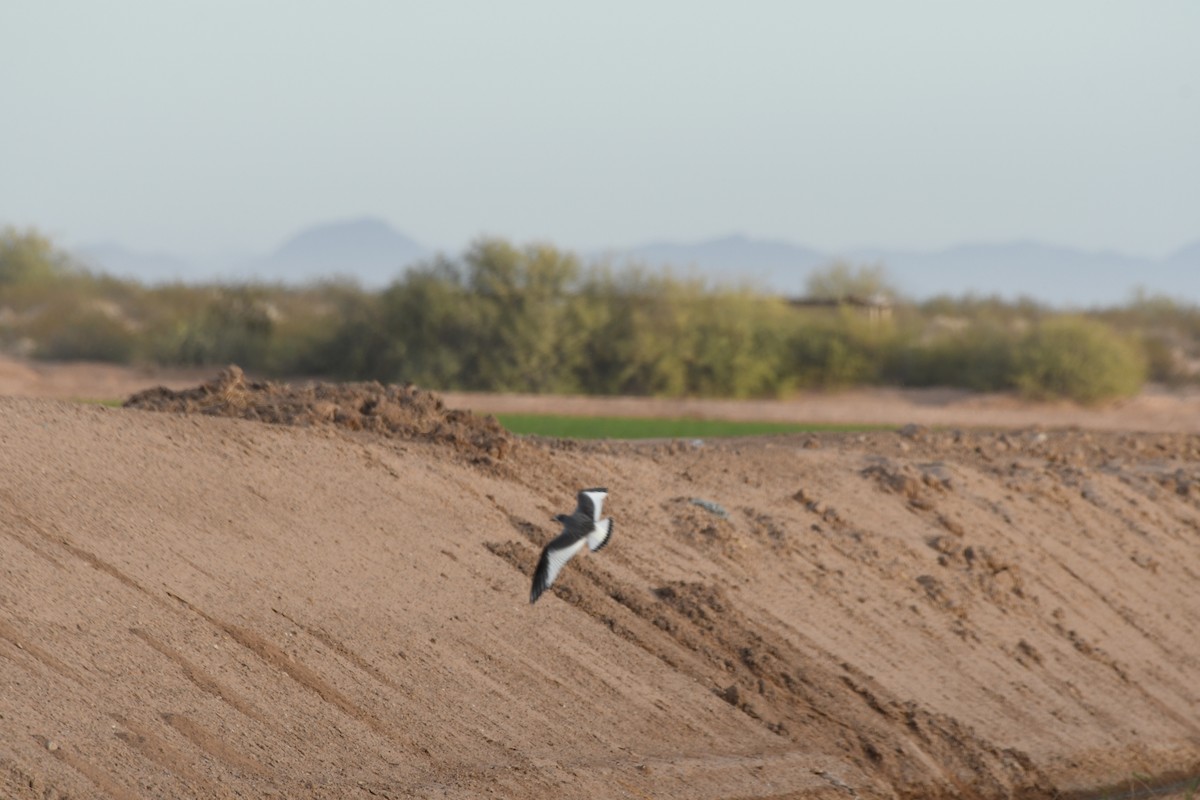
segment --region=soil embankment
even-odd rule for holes
[[[884,432],[693,443],[588,443],[515,441],[489,421],[451,410],[434,395],[390,386],[278,387],[229,372],[204,387],[143,394],[132,403],[167,413],[0,397],[0,687],[0,795],[7,797],[323,797],[364,796],[743,797],[1047,797],[1198,773],[1200,742],[1200,435],[1042,430]],[[576,559],[537,606],[526,602],[538,548],[556,533],[551,515],[569,510],[579,487],[607,484],[616,532],[604,552]]]

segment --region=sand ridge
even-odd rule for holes
[[[1167,782],[1200,772],[1200,609],[1194,590],[1200,575],[1200,435],[1038,429],[1001,431],[926,429],[697,442],[593,443],[519,441],[480,460],[423,422],[388,433],[322,416],[299,427],[209,414],[102,408],[38,399],[0,398],[0,544],[5,560],[0,595],[0,795],[22,797],[446,797],[1053,797],[1123,785],[1135,774]],[[580,486],[607,484],[617,532],[604,552],[575,559],[536,607],[526,602],[534,560]],[[261,408],[245,393],[281,392],[226,374],[238,409]],[[421,401],[422,414],[445,414],[446,405]],[[312,402],[330,402],[319,387],[308,386]]]

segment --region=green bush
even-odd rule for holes
[[[149,354],[153,360],[163,364],[192,365],[206,365],[238,363],[255,370],[262,365],[272,333],[276,313],[263,288],[235,286],[207,290],[207,302],[187,313],[165,321],[169,329],[153,341]]]
[[[751,397],[777,394],[791,382],[784,368],[788,333],[795,317],[781,299],[761,296],[747,290],[709,289],[701,282],[632,268],[616,273],[608,269],[595,269],[586,277],[571,304],[561,345],[576,355],[571,359],[579,391],[596,394]]]
[[[480,341],[483,336],[477,306],[463,286],[463,275],[452,262],[440,259],[430,265],[414,270],[403,280],[393,283],[380,298],[379,326],[380,338],[374,339],[376,355],[373,359],[377,373],[369,376],[385,380],[412,382],[439,388],[481,388],[478,373]]]
[[[475,388],[488,388],[494,391],[557,392],[577,390],[572,374],[581,332],[572,325],[574,294],[582,270],[577,257],[548,245],[536,244],[519,249],[499,239],[483,239],[476,242],[464,256],[466,326],[457,331],[468,346],[467,354],[473,359],[466,374]]]
[[[1126,305],[1098,312],[1095,317],[1139,340],[1147,363],[1148,378],[1153,381],[1170,385],[1180,385],[1200,381],[1200,372],[1195,365],[1200,364],[1200,306],[1184,303],[1168,296],[1150,295],[1138,290]]]
[[[954,386],[980,391],[999,391],[1013,389],[1014,362],[1019,336],[1008,327],[985,321],[971,324],[960,330],[938,331],[928,336],[914,336],[898,344],[884,368],[884,382],[910,386]]]
[[[49,239],[32,230],[23,231],[7,226],[0,234],[0,290],[15,286],[50,283],[76,273],[77,269],[66,254],[55,248]]]
[[[894,347],[895,329],[880,323],[871,323],[858,317],[851,310],[844,310],[832,319],[801,322],[790,332],[787,345],[787,369],[797,386],[805,388],[839,388],[880,382],[885,355]]]
[[[167,365],[215,365],[235,361],[258,373],[417,382],[432,388],[530,392],[739,397],[775,396],[797,388],[834,388],[870,384],[964,387],[977,390],[1019,390],[1034,398],[1066,397],[1089,402],[1136,392],[1147,373],[1167,382],[1195,379],[1189,367],[1200,355],[1200,308],[1140,295],[1129,305],[1068,318],[1030,300],[945,296],[916,305],[898,304],[887,319],[870,319],[852,307],[792,307],[773,297],[633,267],[584,266],[574,254],[546,245],[515,246],[500,239],[480,239],[459,257],[434,259],[407,272],[381,292],[368,292],[351,283],[328,283],[297,288],[275,285],[198,286],[180,284],[150,287],[87,272],[36,232],[0,232],[0,346],[42,357],[156,362]],[[883,268],[835,264],[809,280],[812,293],[834,298],[889,290]]]
[[[794,324],[794,312],[780,299],[760,296],[748,291],[727,290],[708,294],[702,300],[692,339],[693,350],[687,364],[687,394],[741,398],[778,395],[795,386],[795,376],[786,369],[790,331]]]
[[[1143,357],[1137,347],[1103,323],[1077,316],[1046,318],[1019,341],[1014,361],[1014,385],[1026,396],[1037,399],[1067,398],[1085,404],[1135,394],[1145,382],[1146,367]]]
[[[669,275],[653,275],[638,269],[631,269],[619,274],[606,270],[599,271],[583,283],[571,320],[584,334],[578,343],[580,356],[575,368],[578,383],[583,391],[592,394],[621,394],[681,396],[688,392],[688,364],[694,351],[702,286],[696,282],[674,280]]]
[[[865,266],[861,265],[855,266],[843,261],[836,261],[829,266],[811,273],[806,281],[806,295],[811,298],[841,300],[853,297],[864,299],[880,295],[893,298],[899,294],[891,284],[885,267],[881,265]]]
[[[331,280],[312,284],[299,290],[271,292],[278,308],[260,369],[268,374],[285,376],[320,375],[350,378],[370,372],[363,362],[366,351],[376,349],[374,341],[382,335],[379,327],[378,294],[365,292],[353,281]]]
[[[45,310],[27,331],[35,341],[34,357],[50,360],[84,360],[127,363],[132,357],[137,345],[137,337],[128,321],[122,319],[116,310],[103,304],[68,302],[60,302]]]
[[[576,390],[574,362],[578,357],[580,331],[572,324],[578,299],[575,285],[581,268],[574,257],[546,245],[535,245],[519,249],[499,240],[483,239],[474,244],[459,263],[442,257],[414,269],[382,292],[375,321],[356,320],[352,323],[371,344],[361,361],[380,379],[409,381],[437,387],[500,391],[545,392]],[[362,328],[376,328],[378,337]]]

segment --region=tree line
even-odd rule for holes
[[[1030,301],[943,297],[919,303],[896,301],[886,316],[870,315],[838,298],[892,293],[883,268],[834,265],[811,276],[809,291],[833,301],[823,306],[800,306],[750,287],[718,286],[671,272],[582,262],[576,255],[544,243],[521,246],[496,238],[479,239],[458,257],[439,256],[406,271],[381,291],[367,291],[351,282],[330,281],[295,287],[268,284],[146,285],[85,270],[37,232],[8,229],[0,238],[0,349],[44,359],[86,359],[165,365],[219,365],[233,362],[261,374],[417,383],[430,388],[513,392],[732,397],[779,397],[802,389],[831,389],[863,385],[954,386],[980,390],[1012,390],[1037,398],[1067,397],[1088,403],[1133,394],[1147,381],[1190,381],[1189,359],[1200,347],[1200,310],[1162,298],[1135,297],[1125,306],[1082,313],[1062,313]]]

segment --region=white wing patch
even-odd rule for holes
[[[554,581],[565,564],[582,549],[585,541],[581,539],[573,544],[557,550],[547,550],[546,554],[547,562],[547,568],[544,587],[548,588]]]
[[[549,544],[544,547],[537,563],[530,592],[530,604],[535,603],[544,592],[550,588],[565,565],[587,545],[593,553],[606,546],[612,533],[613,523],[612,519],[601,519],[602,505],[608,493],[606,488],[583,489],[578,493],[576,510],[570,516],[559,514],[555,518],[563,523],[562,532]],[[586,510],[591,510],[590,520]]]
[[[601,549],[607,544],[612,531],[613,523],[611,518],[600,520],[592,531],[586,537],[587,544],[591,551],[595,552]]]
[[[600,522],[602,511],[602,506],[607,494],[606,492],[592,491],[586,491],[582,493],[587,496],[592,501],[593,507],[593,520]]]

